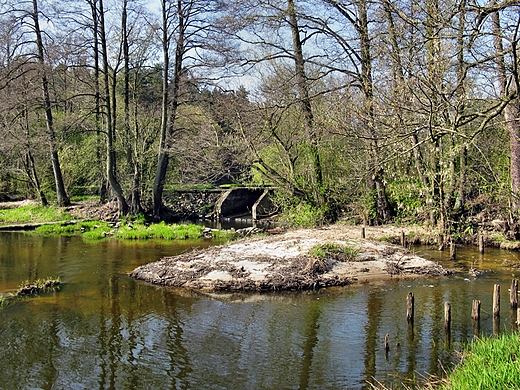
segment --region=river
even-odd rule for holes
[[[519,261],[517,253],[489,249],[482,256],[473,248],[464,248],[458,251],[458,263],[448,262],[446,253],[423,247],[413,248],[417,253],[463,269],[473,265],[486,271],[476,280],[464,272],[447,278],[396,280],[309,292],[254,294],[207,294],[156,287],[127,278],[127,273],[142,264],[209,244],[205,242],[124,242],[112,240],[90,243],[78,237],[40,237],[28,234],[1,232],[0,237],[0,292],[14,291],[24,280],[59,276],[64,284],[61,291],[17,301],[0,310],[0,389],[369,389],[367,382],[379,381],[390,387],[402,382],[409,384],[429,374],[439,374],[452,366],[454,353],[477,333],[486,335],[513,328],[507,292]],[[500,324],[494,324],[490,316],[493,286],[496,282],[502,286],[502,310]],[[470,316],[472,299],[482,300],[482,317],[479,330],[473,326]],[[406,296],[410,290],[414,293],[416,306],[413,327],[406,323]],[[452,330],[447,334],[443,326],[445,300],[452,304]],[[386,353],[383,344],[386,333],[390,339],[390,350]]]

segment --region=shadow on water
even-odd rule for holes
[[[488,335],[512,329],[515,318],[510,311],[507,291],[519,260],[516,253],[489,249],[483,256],[469,247],[458,252],[458,263],[449,263],[444,254],[427,248],[414,248],[418,253],[458,268],[460,272],[449,278],[395,280],[310,292],[266,294],[210,294],[156,287],[130,279],[126,275],[136,266],[211,243],[205,242],[117,242],[86,243],[77,237],[40,237],[18,233],[0,233],[0,292],[14,291],[22,281],[58,275],[64,284],[60,292],[15,302],[0,311],[1,388],[79,388],[102,389],[142,388],[175,389],[203,388],[208,389],[280,388],[307,389],[330,388],[366,389],[377,380],[389,386],[409,384],[430,374],[442,374],[443,367],[449,369],[454,363],[453,352],[476,335]],[[491,311],[493,286],[496,282],[503,286],[501,322],[492,321]],[[416,305],[414,322],[410,325],[406,319],[406,295],[413,290]],[[482,319],[475,325],[471,319],[472,299],[482,300]],[[444,304],[447,300],[452,304],[452,324],[448,333],[444,328]],[[475,266],[484,273],[476,279],[469,276],[468,269]],[[383,346],[386,333],[390,340],[388,352]]]

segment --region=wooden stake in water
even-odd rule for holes
[[[482,254],[484,253],[484,236],[481,234],[480,233],[478,237],[479,253]]]
[[[440,233],[438,236],[439,251],[442,251],[444,248],[444,238]]]
[[[412,292],[409,292],[407,298],[407,322],[409,323],[413,323],[414,317],[414,296]]]
[[[385,352],[388,353],[389,349],[389,335],[388,332],[385,336],[384,345]]]
[[[445,318],[444,328],[448,331],[451,327],[451,305],[449,302],[445,302],[444,310]]]
[[[450,241],[450,260],[455,260],[456,258],[456,244],[452,241]]]
[[[510,304],[511,310],[516,310],[518,306],[518,281],[517,279],[513,279],[511,284],[510,295]]]
[[[472,307],[472,320],[478,322],[480,319],[481,300],[473,300]]]
[[[400,240],[401,242],[401,246],[406,247],[406,237],[404,231],[401,231],[401,236]]]
[[[494,285],[493,300],[493,318],[498,318],[500,315],[500,285],[496,284]]]

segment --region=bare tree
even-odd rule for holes
[[[57,200],[58,205],[63,206],[69,206],[70,202],[64,185],[58,153],[58,148],[54,126],[51,100],[49,92],[49,88],[44,53],[44,47],[39,20],[39,13],[37,0],[32,0],[32,12],[31,16],[33,24],[36,41],[37,53],[36,57],[40,65],[41,79],[41,85],[43,97],[43,105],[45,113],[46,124],[48,141],[50,149],[51,159],[53,169],[56,188]]]
[[[176,135],[181,129],[177,126],[178,112],[179,106],[182,102],[182,88],[190,69],[202,64],[201,57],[210,47],[212,23],[221,5],[219,1],[181,0],[174,1],[168,0],[161,0],[161,7],[162,23],[160,29],[164,63],[163,68],[162,115],[157,168],[153,185],[153,218],[160,219],[163,194],[171,153],[172,154]],[[173,64],[171,64],[171,52],[173,52]]]
[[[100,41],[102,58],[102,67],[104,83],[104,89],[103,98],[105,105],[106,125],[106,136],[107,158],[106,164],[108,181],[112,190],[118,201],[119,209],[119,214],[126,215],[129,209],[120,184],[117,178],[115,169],[116,161],[115,138],[115,113],[111,104],[110,80],[109,75],[110,70],[108,61],[107,36],[105,25],[105,12],[103,0],[99,0],[98,6],[99,28],[98,32]],[[115,84],[115,77],[113,81]]]
[[[517,26],[509,43],[510,47],[506,50],[503,43],[504,37],[503,31],[500,20],[500,9],[507,6],[507,2],[503,2],[499,7],[496,0],[491,0],[490,7],[495,10],[492,14],[492,26],[496,56],[496,65],[498,80],[499,92],[502,99],[508,103],[504,110],[505,124],[509,134],[510,140],[509,142],[511,159],[510,168],[511,189],[512,197],[511,205],[513,214],[516,215],[520,209],[520,101],[518,95],[520,88],[518,52],[518,26],[520,26],[520,17],[516,22]],[[507,70],[505,59],[506,52],[509,52],[512,58],[509,68],[509,73]]]

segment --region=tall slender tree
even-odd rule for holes
[[[54,176],[58,205],[63,206],[67,206],[71,204],[67,194],[64,183],[59,159],[57,143],[53,117],[51,100],[49,90],[49,83],[48,79],[44,53],[44,45],[42,37],[42,32],[40,28],[38,4],[37,0],[32,0],[32,12],[31,17],[33,21],[34,32],[36,40],[37,58],[40,65],[41,79],[41,86],[43,98],[43,106],[45,114],[47,135],[50,150],[51,160]]]
[[[101,48],[103,83],[103,98],[105,110],[105,116],[107,160],[106,161],[107,176],[111,189],[118,201],[119,213],[123,215],[127,214],[129,210],[128,204],[124,196],[123,191],[116,174],[116,161],[115,138],[115,118],[116,112],[113,111],[111,96],[110,69],[108,60],[107,37],[105,22],[105,9],[103,4],[103,0],[99,0],[98,6],[99,26],[99,37]],[[116,80],[114,77],[113,81],[115,84]]]

